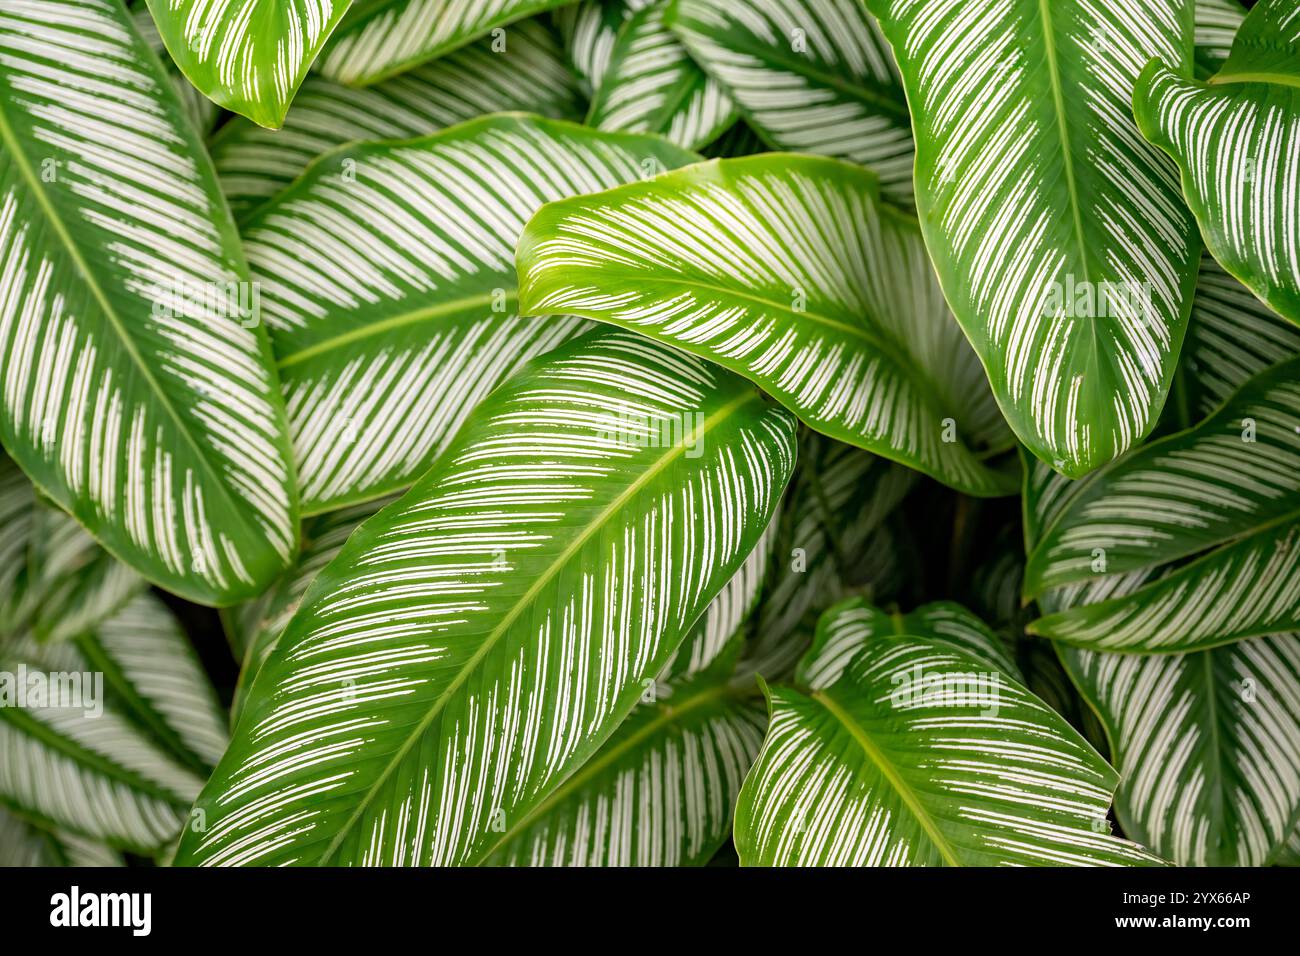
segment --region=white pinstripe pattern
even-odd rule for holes
[[[879,174],[886,196],[909,204],[912,196],[913,146],[905,98],[892,56],[873,19],[858,0],[677,0],[670,23],[696,59],[731,94],[751,125],[778,149],[831,156],[863,164]]]
[[[104,845],[67,832],[57,833],[36,827],[0,808],[0,868],[65,866],[74,867],[120,867],[126,865],[121,856]]]
[[[1198,219],[1208,247],[1217,260],[1277,313],[1300,323],[1300,181],[1300,94],[1293,85],[1224,81],[1209,86],[1185,80],[1165,69],[1154,68],[1147,73],[1134,107],[1145,134],[1178,162],[1188,203]]]
[[[677,145],[694,150],[713,141],[735,122],[738,113],[721,86],[699,68],[664,24],[665,2],[657,3],[631,15],[619,31],[601,82],[594,95],[586,123],[604,130],[660,134]]]
[[[321,58],[319,70],[332,80],[354,85],[367,85],[405,71],[424,61],[434,59],[494,30],[520,19],[564,4],[568,0],[361,0],[332,39]]]
[[[911,636],[882,639],[859,652],[836,685],[807,697],[790,689],[772,691],[772,718],[763,748],[745,783],[736,809],[736,846],[744,865],[1132,865],[1153,862],[1145,850],[1110,834],[1106,816],[1119,777],[1062,719],[1014,681],[1001,682],[994,716],[989,693],[948,687],[944,706],[927,699],[895,702],[896,675],[913,673],[918,666],[928,681],[969,673],[985,665],[953,648]]]
[[[1153,57],[1175,65],[1190,63],[1193,17],[1187,0],[870,0],[901,64],[918,145],[917,184],[927,241],[949,302],[984,363],[1010,425],[1034,454],[1076,478],[1137,444],[1153,424],[1167,390],[1190,310],[1198,250],[1194,223],[1181,203],[1172,165],[1139,136],[1130,108],[1137,73]],[[1108,294],[1107,310],[1071,308],[1079,286]]]
[[[1292,633],[1270,638],[1243,641],[1211,651],[1184,655],[1132,655],[1066,650],[1062,659],[1076,682],[1103,717],[1122,782],[1117,797],[1117,811],[1126,833],[1182,866],[1262,866],[1271,861],[1300,819],[1300,635]]]
[[[279,363],[305,512],[317,512],[407,488],[428,466],[477,403],[524,362],[572,336],[583,324],[573,318],[519,318],[515,302],[514,248],[529,216],[547,201],[600,190],[642,177],[648,156],[669,167],[691,161],[693,155],[648,138],[601,135],[570,124],[510,115],[481,119],[414,142],[348,147],[317,164],[290,190],[263,208],[245,228],[245,245],[254,275],[265,289],[265,312]],[[355,163],[355,182],[342,176]]]
[[[0,10],[0,127],[6,146],[0,162],[0,429],[11,452],[47,492],[93,531],[107,547],[150,578],[199,601],[228,601],[256,592],[287,560],[296,539],[283,418],[263,341],[239,322],[230,286],[246,278],[237,241],[196,137],[181,118],[166,80],[148,60],[119,3],[108,0],[1,0]],[[176,289],[210,290],[205,301],[177,301]]]
[[[915,221],[881,203],[875,178],[862,169],[828,159],[759,156],[710,162],[602,194],[549,204],[528,224],[518,248],[521,306],[526,313],[570,313],[630,327],[711,359],[752,379],[818,431],[909,465],[970,494],[998,494],[1009,486],[980,462],[967,444],[1001,430],[981,368],[943,303]],[[955,423],[953,441],[944,440],[947,419]]]
[[[588,93],[599,88],[603,80],[619,30],[630,15],[648,6],[657,0],[582,0],[553,10],[551,18],[562,38],[568,62]]]
[[[828,609],[819,619],[814,645],[800,662],[797,679],[800,684],[814,690],[822,690],[836,683],[857,653],[880,638],[904,634],[950,644],[977,660],[987,669],[998,671],[1018,680],[1022,678],[1005,644],[977,617],[965,608],[953,602],[935,602],[924,605],[905,615],[889,615],[861,598],[850,598]]]
[[[184,837],[177,861],[216,864],[316,862],[411,865],[480,861],[504,831],[588,758],[617,726],[691,625],[756,545],[793,466],[794,422],[742,383],[696,360],[616,331],[567,346],[498,390],[477,412],[431,472],[406,496],[360,528],[311,589],[253,686],[233,743],[199,804],[209,814],[207,831]],[[688,459],[684,445],[645,447],[643,435],[616,430],[629,413],[655,421],[690,409],[704,414],[702,456]]]
[[[531,20],[511,26],[507,53],[492,53],[489,40],[476,43],[382,83],[359,90],[313,75],[304,82],[281,129],[270,131],[242,118],[231,119],[214,137],[210,149],[223,189],[237,218],[246,219],[255,208],[289,185],[314,158],[333,148],[357,140],[404,139],[425,135],[487,113],[518,110],[563,118],[577,116],[576,91],[553,37],[540,23]]]
[[[1228,56],[1234,39],[1247,13],[1240,0],[1193,0],[1197,74],[1198,78],[1207,78],[1217,72]]]
[[[220,105],[268,127],[279,127],[299,85],[324,44],[352,0],[148,0],[148,5],[173,60],[198,89]]]

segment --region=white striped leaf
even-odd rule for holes
[[[279,127],[302,80],[333,30],[350,6],[351,0],[148,0],[148,6],[169,54],[192,84],[213,102],[269,128]]]
[[[1300,158],[1300,65],[1300,11],[1291,0],[1265,0],[1251,12],[1225,65],[1209,83],[1193,82],[1153,62],[1143,73],[1136,92],[1135,113],[1144,135],[1178,162],[1185,197],[1215,258],[1275,311],[1292,321],[1300,322]]]
[[[1197,555],[1196,559],[1135,592],[1044,617],[1030,626],[1035,633],[1098,650],[1179,652],[1205,648],[1243,638],[1300,629],[1300,538],[1295,520],[1300,516],[1300,385],[1296,384],[1300,360],[1290,360],[1252,379],[1221,409],[1198,426],[1138,450],[1076,490],[1043,531],[1027,562],[1025,588],[1027,595],[1109,574],[1137,573]]]
[[[630,15],[648,6],[657,0],[583,0],[555,9],[550,16],[562,37],[568,62],[589,96],[603,81],[619,31]]]
[[[1174,395],[1185,408],[1176,408],[1179,427],[1186,428],[1203,419],[1218,408],[1246,381],[1273,365],[1300,355],[1300,328],[1275,314],[1221,267],[1210,254],[1203,255],[1192,315],[1183,349]]]
[[[801,435],[799,460],[781,516],[769,576],[751,638],[739,667],[742,674],[758,674],[771,683],[792,676],[797,662],[810,646],[821,613],[852,591],[867,589],[878,594],[897,577],[896,552],[884,523],[914,486],[917,475],[899,466],[855,448],[806,431]]]
[[[569,0],[365,0],[357,0],[335,33],[319,61],[319,69],[327,78],[352,85],[371,85],[453,51],[476,38],[490,34],[499,47],[508,48],[510,34],[504,27],[522,18],[563,5]]]
[[[762,742],[766,715],[761,703],[716,676],[705,674],[680,682],[669,698],[638,706],[596,754],[519,824],[501,837],[501,847],[489,863],[512,865],[591,866],[681,866],[706,864],[730,834],[733,808],[742,782]]]
[[[1171,163],[1138,134],[1130,109],[1136,75],[1153,56],[1190,73],[1193,31],[1191,0],[888,0],[867,0],[899,58],[917,143],[916,190],[922,228],[948,302],[981,358],[1007,420],[1030,452],[1073,478],[1085,474],[1139,443],[1154,425],[1166,398],[1190,311],[1199,247],[1192,218],[1183,205]]]
[[[328,863],[412,865],[474,863],[485,859],[504,830],[529,812],[606,742],[704,610],[757,545],[793,467],[794,421],[734,376],[625,332],[586,337],[540,360],[481,404],[448,449],[408,494],[359,528],[313,585],[254,682],[230,747],[198,803],[208,826],[181,839],[177,865]]]
[[[34,521],[36,497],[31,485],[16,465],[0,449],[0,635],[8,634],[20,627],[26,613],[22,607],[31,537]]]
[[[1018,680],[1023,679],[1005,643],[981,620],[965,608],[953,602],[935,602],[924,605],[907,614],[885,612],[860,598],[850,598],[828,609],[819,620],[813,645],[799,664],[796,679],[800,685],[815,691],[822,690],[835,684],[860,650],[883,638],[901,635],[910,635],[938,643],[950,644],[990,668]]]
[[[1194,34],[1196,75],[1200,79],[1207,79],[1219,71],[1230,52],[1233,41],[1246,16],[1246,11],[1239,0],[1193,0],[1194,10]]]
[[[120,854],[104,845],[77,835],[44,829],[33,825],[0,808],[0,868],[17,867],[120,867],[126,864]]]
[[[108,695],[118,711],[133,721],[184,765],[203,777],[216,765],[227,745],[226,716],[192,646],[167,608],[154,595],[141,594],[91,631],[82,632],[72,642],[86,666],[103,675]]]
[[[676,144],[692,150],[715,140],[735,122],[738,113],[723,88],[699,68],[663,22],[667,0],[662,0],[631,15],[620,28],[611,51],[608,65],[592,99],[586,123],[602,130],[660,134]]]
[[[149,855],[173,838],[181,828],[185,814],[203,784],[201,779],[121,712],[104,706],[104,698],[90,691],[95,686],[90,666],[70,644],[37,646],[28,639],[0,646],[0,769],[0,805],[43,827],[64,830],[119,849]],[[48,702],[31,697],[33,688],[55,676],[65,679],[75,677],[83,690],[76,706],[41,706]],[[17,696],[19,683],[29,688],[25,700]],[[51,703],[70,703],[64,698]]]
[[[64,640],[89,631],[123,607],[144,588],[145,582],[133,569],[115,559],[101,548],[72,517],[52,506],[38,502],[34,508],[21,611],[21,624],[40,640]]]
[[[0,327],[0,439],[35,484],[91,531],[108,550],[154,582],[199,603],[230,603],[258,593],[286,564],[296,539],[296,503],[289,467],[284,414],[266,340],[244,308],[252,295],[239,241],[209,163],[166,78],[117,0],[50,0],[35,7],[20,0],[0,0]]]
[[[550,203],[531,219],[518,246],[521,309],[527,314],[568,313],[625,326],[710,359],[751,379],[817,431],[918,469],[960,490],[979,495],[1009,494],[1013,481],[984,462],[990,452],[1008,447],[1009,437],[975,356],[952,320],[933,275],[915,220],[880,201],[878,182],[869,171],[830,159],[781,155],[712,161],[598,194]]]
[[[478,42],[393,79],[362,89],[347,87],[319,76],[310,76],[302,86],[280,130],[267,130],[244,118],[235,118],[221,127],[211,142],[212,157],[222,188],[238,221],[243,220],[258,206],[289,185],[317,156],[350,141],[415,138],[489,113],[518,110],[562,118],[580,117],[573,80],[549,31],[535,20],[512,25],[506,52],[493,53],[490,40]]]
[[[1183,866],[1260,866],[1274,862],[1300,821],[1300,635],[1290,633],[1245,641],[1203,652],[1180,655],[1108,654],[1063,648],[1061,657],[1072,678],[1103,720],[1121,782],[1116,798],[1116,813],[1127,835]]]
[[[1294,632],[1275,637],[1251,639],[1188,654],[1123,654],[1094,652],[1054,644],[1069,677],[1087,702],[1086,713],[1100,715],[1107,748],[1123,780],[1116,796],[1116,814],[1127,833],[1179,865],[1260,865],[1271,859],[1281,862],[1286,852],[1279,844],[1299,807],[1300,699],[1295,671],[1300,652]],[[1026,477],[1026,544],[1032,549],[1041,534],[1097,476],[1072,483],[1040,464]],[[1132,593],[1160,572],[1156,569],[1102,575],[1043,593],[1038,600],[1045,610],[1057,611]]]
[[[885,196],[908,204],[912,198],[913,144],[905,94],[891,54],[876,23],[859,0],[674,0],[668,18],[669,26],[681,37],[695,59],[729,92],[753,129],[776,149],[825,155],[867,165],[879,175]]]
[[[301,550],[291,566],[273,586],[255,600],[222,612],[222,620],[236,658],[241,664],[231,709],[231,723],[236,722],[251,683],[283,631],[296,612],[308,588],[318,575],[336,556],[348,538],[358,526],[395,499],[388,497],[311,518],[303,523]]]
[[[211,130],[222,112],[216,104],[199,92],[181,72],[166,53],[163,41],[147,5],[142,1],[130,9],[136,28],[148,46],[158,55],[164,69],[176,92],[186,114],[200,133],[205,133]]]
[[[879,638],[862,649],[834,685],[807,695],[781,687],[770,691],[771,723],[761,752],[743,787],[736,811],[735,840],[742,865],[1142,865],[1159,862],[1141,847],[1112,835],[1106,815],[1119,777],[1067,723],[1019,684],[953,646],[913,636]]]
[[[259,210],[243,229],[252,272],[264,291],[263,315],[270,328],[287,407],[304,513],[318,513],[404,489],[424,472],[476,404],[523,363],[572,336],[585,324],[572,317],[521,318],[516,296],[515,246],[530,215],[544,203],[638,179],[648,170],[679,166],[698,158],[657,138],[599,133],[575,125],[519,115],[486,117],[419,140],[346,146],[317,161],[297,183]]]

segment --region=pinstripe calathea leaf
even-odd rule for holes
[[[515,245],[530,214],[548,201],[610,187],[698,159],[658,138],[599,133],[570,124],[517,114],[478,119],[420,140],[345,146],[316,162],[298,182],[260,210],[244,227],[245,244],[254,277],[264,291],[264,308],[284,390],[304,512],[321,512],[409,487],[427,468],[477,402],[527,359],[560,343],[584,325],[574,317],[521,318],[516,296]]]
[[[1027,561],[1025,591],[1030,597],[1066,585],[1083,585],[1103,575],[1166,573],[1129,594],[1048,615],[1029,626],[1035,633],[1095,650],[1177,652],[1202,649],[1249,637],[1300,629],[1300,544],[1296,520],[1300,512],[1300,385],[1300,359],[1291,359],[1248,381],[1222,408],[1199,425],[1135,451],[1071,493],[1045,527]]]
[[[213,691],[186,640],[159,600],[142,594],[97,629],[70,642],[38,644],[26,637],[0,644],[0,805],[36,826],[145,855],[156,853],[179,834],[187,811],[225,743],[224,720]]]
[[[1067,723],[1008,675],[949,643],[912,635],[876,637],[862,646],[832,685],[809,693],[778,687],[769,692],[771,720],[762,751],[742,788],[736,811],[735,838],[742,865],[1147,865],[1161,862],[1142,848],[1113,835],[1106,815],[1119,777]]]
[[[715,140],[734,123],[738,115],[732,102],[719,83],[701,70],[663,22],[668,0],[662,0],[630,15],[619,30],[611,50],[608,65],[592,99],[587,124],[603,130],[660,134],[684,148],[699,148]]]
[[[1194,220],[1183,206],[1172,164],[1138,134],[1130,109],[1137,72],[1154,57],[1182,72],[1191,72],[1193,25],[1191,0],[1053,0],[866,0],[897,55],[907,92],[917,144],[916,187],[921,226],[949,303],[986,367],[996,396],[1012,428],[1032,453],[1070,477],[1085,474],[1136,445],[1154,425],[1166,398],[1190,311],[1199,249]]]
[[[1246,11],[1240,0],[1194,0],[1194,34],[1196,75],[1198,79],[1207,79],[1217,73],[1228,56],[1234,39],[1246,16]]]
[[[351,0],[237,0],[215,3],[210,0],[146,0],[169,55],[198,90],[219,105],[269,128],[279,127],[298,88],[324,44],[351,4]]]
[[[749,378],[821,433],[907,465],[976,496],[1010,493],[1014,480],[984,460],[1011,441],[975,356],[953,322],[932,273],[916,221],[881,200],[877,178],[863,168],[825,158],[768,154],[712,161],[612,190],[548,204],[530,221],[519,243],[520,305],[525,314],[567,313],[625,326],[705,357]]]
[[[445,0],[356,0],[321,56],[318,69],[328,78],[351,85],[369,85],[411,69],[425,61],[435,59],[485,35],[504,48],[509,43],[507,25],[526,17],[564,5],[570,0],[463,0],[451,4]]]
[[[259,593],[287,563],[296,539],[296,500],[289,466],[284,414],[265,336],[255,325],[254,295],[234,228],[196,134],[184,119],[175,92],[117,0],[52,0],[37,7],[13,0],[0,1],[0,308],[0,440],[38,487],[92,532],[107,549],[154,582],[199,603],[230,603]]]
[[[18,867],[120,867],[126,864],[120,854],[103,844],[74,834],[36,826],[0,808],[0,868]]]
[[[991,669],[1021,680],[1021,676],[1011,656],[1009,647],[981,620],[965,608],[953,602],[937,602],[925,605],[907,614],[888,613],[860,598],[850,598],[827,610],[819,621],[813,646],[800,662],[796,677],[798,683],[813,690],[822,690],[835,684],[859,651],[879,639],[899,635],[909,635],[952,645]]]
[[[825,155],[867,165],[879,175],[885,196],[908,205],[912,200],[913,144],[905,94],[891,54],[876,23],[859,0],[672,0],[667,22],[687,46],[693,57],[729,92],[751,127],[776,149]]]
[[[1209,248],[1220,263],[1273,309],[1290,320],[1300,322],[1300,177],[1296,172],[1300,141],[1300,10],[1291,0],[1262,0],[1248,16],[1222,69],[1207,83],[1191,81],[1154,62],[1148,66],[1138,84],[1134,110],[1144,135],[1175,159],[1182,173],[1183,191]]]
[[[350,88],[313,74],[303,84],[280,130],[268,130],[244,118],[235,118],[221,127],[210,144],[220,183],[238,221],[246,219],[253,210],[299,177],[312,159],[350,141],[416,138],[488,113],[517,110],[568,119],[579,118],[578,94],[554,37],[542,24],[532,20],[511,25],[505,50],[494,49],[492,39],[483,40],[389,80],[366,88]]]
[[[1099,652],[1054,643],[1068,677],[1101,720],[1112,762],[1122,777],[1114,810],[1126,834],[1180,865],[1256,865],[1285,861],[1287,836],[1296,832],[1300,811],[1300,635],[1291,632],[1242,640],[1196,652],[1147,654]],[[1072,483],[1039,464],[1027,473],[1025,504],[1028,547],[1033,550],[1042,531],[1070,510],[1073,499],[1106,474]],[[1157,567],[1095,576],[1042,593],[1037,600],[1045,611],[1076,613],[1092,602],[1120,599],[1142,592],[1144,584],[1162,573]]]
[[[601,85],[611,57],[615,42],[623,25],[632,14],[649,6],[658,0],[582,0],[554,10],[551,14],[552,21],[562,37],[566,58],[588,97]]]
[[[209,132],[222,112],[216,104],[198,91],[180,71],[165,51],[165,45],[145,1],[139,0],[130,9],[136,28],[148,46],[158,55],[164,69],[177,93],[186,114],[199,132],[204,133]]]
[[[482,862],[507,834],[607,741],[714,598],[757,546],[793,468],[795,422],[741,380],[696,360],[624,332],[591,334],[539,360],[480,405],[433,467],[408,494],[360,527],[316,581],[256,678],[227,753],[197,804],[207,823],[183,837],[177,864],[365,863],[410,865]]]
[[[752,631],[752,618],[765,577],[777,522],[775,518],[754,550],[712,603],[652,686],[606,743],[572,776],[498,838],[499,847],[488,862],[496,865],[655,866],[701,865],[709,861],[731,832],[732,812],[742,781],[762,741],[766,718],[753,681],[734,677],[738,654]]]

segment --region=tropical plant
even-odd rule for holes
[[[0,0],[0,865],[27,866],[1294,865],[1300,857],[1300,17],[1291,0],[581,0]]]

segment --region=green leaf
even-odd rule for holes
[[[700,64],[730,93],[750,125],[776,149],[825,155],[867,165],[879,175],[885,196],[909,205],[912,199],[913,145],[905,95],[891,55],[876,23],[859,0],[674,0],[667,21]]]
[[[510,32],[503,27],[518,20],[562,5],[570,0],[464,0],[450,5],[446,0],[357,0],[343,22],[335,32],[320,61],[319,69],[327,78],[352,85],[370,85],[448,53],[481,36],[491,34],[500,46],[508,50]]]
[[[657,0],[583,0],[560,7],[552,12],[551,17],[562,38],[568,63],[582,84],[588,96],[601,85],[610,61],[612,51],[621,27],[632,14],[648,6]]]
[[[238,0],[216,4],[203,0],[148,0],[148,5],[168,52],[190,82],[213,102],[270,129],[279,127],[300,84],[322,47],[350,5],[351,0]]]
[[[51,0],[35,8],[12,4],[0,25],[0,249],[5,266],[0,273],[0,440],[38,488],[90,530],[108,550],[158,585],[199,603],[230,603],[257,594],[286,565],[296,540],[296,510],[283,411],[266,341],[244,313],[252,294],[237,235],[205,155],[168,81],[117,0]],[[60,50],[57,71],[39,50]]]
[[[1186,390],[1183,400],[1188,404],[1181,428],[1189,427],[1215,411],[1244,383],[1267,368],[1300,354],[1300,328],[1275,314],[1221,267],[1209,254],[1202,257],[1201,271],[1179,372]]]
[[[109,847],[73,834],[62,833],[37,827],[0,808],[0,867],[120,867],[125,865],[123,858]]]
[[[813,645],[801,661],[797,673],[798,683],[815,691],[834,686],[859,651],[882,638],[908,634],[938,644],[949,644],[990,668],[1018,680],[1023,679],[1005,644],[986,624],[965,608],[953,602],[936,602],[924,605],[907,614],[888,614],[861,598],[850,598],[828,609],[819,620]]]
[[[552,34],[538,22],[528,21],[511,26],[508,50],[494,54],[490,40],[480,41],[391,80],[361,89],[351,88],[314,75],[305,80],[280,130],[267,130],[244,118],[231,118],[211,141],[212,158],[223,190],[238,220],[246,220],[251,212],[296,179],[313,159],[332,149],[357,140],[405,139],[423,136],[488,113],[519,110],[561,118],[579,118],[578,95]]]
[[[1295,15],[1294,3],[1268,0],[1256,7],[1242,27],[1227,63],[1210,83],[1192,82],[1155,63],[1149,65],[1138,82],[1134,110],[1143,135],[1174,158],[1181,171],[1183,191],[1211,253],[1230,272],[1280,315],[1300,323],[1300,183],[1293,170],[1300,131],[1300,24],[1281,22]]]
[[[600,84],[596,89],[586,123],[602,130],[660,134],[676,144],[693,150],[714,141],[735,122],[738,113],[722,87],[699,68],[664,24],[665,0],[630,15],[617,34]]]
[[[1300,543],[1295,522],[1300,515],[1300,457],[1295,440],[1300,431],[1300,360],[1292,359],[1252,379],[1224,407],[1200,425],[1137,450],[1076,491],[1043,532],[1027,563],[1025,593],[1031,595],[1099,575],[1142,571],[1197,555],[1197,559],[1132,593],[1045,617],[1031,624],[1032,632],[1096,650],[1179,652],[1200,649],[1247,637],[1300,629],[1294,594],[1300,586]]]
[[[698,866],[707,863],[729,835],[736,796],[761,743],[767,716],[760,702],[715,677],[701,675],[675,687],[669,698],[638,707],[588,763],[556,789],[517,829],[506,833],[493,863],[513,865],[592,866]]]
[[[1198,79],[1206,79],[1217,73],[1229,55],[1233,41],[1246,16],[1246,11],[1239,0],[1194,0],[1194,33],[1196,74]]]
[[[1300,635],[1290,633],[1276,637],[1241,641],[1224,648],[1184,655],[1121,655],[1062,649],[1062,660],[1076,684],[1103,720],[1121,782],[1116,801],[1117,816],[1128,835],[1182,866],[1261,866],[1273,861],[1300,818]]]
[[[988,0],[920,5],[910,0],[867,0],[899,58],[917,143],[916,192],[922,230],[949,304],[979,354],[1008,422],[1032,453],[1071,478],[1083,475],[1135,446],[1154,425],[1168,392],[1191,306],[1199,245],[1168,160],[1140,139],[1129,108],[1139,68],[1154,57],[1190,73],[1193,23],[1188,0],[1051,0]]]
[[[955,326],[936,285],[915,220],[880,201],[877,179],[864,169],[829,159],[770,154],[701,164],[598,194],[550,203],[532,218],[519,242],[520,307],[525,314],[568,313],[622,325],[702,356],[748,377],[819,432],[908,465],[972,495],[1009,494],[1014,482],[982,461],[989,452],[1008,447],[1009,439],[975,356]]]
[[[185,113],[199,133],[206,133],[212,129],[222,112],[216,104],[199,92],[181,72],[165,52],[165,45],[147,5],[142,3],[137,7],[130,8],[130,12],[136,28],[147,45],[159,58],[166,73],[176,92]]]
[[[482,403],[433,467],[408,494],[359,528],[313,586],[254,682],[230,748],[199,801],[209,826],[182,839],[176,864],[463,864],[483,861],[508,826],[526,815],[605,743],[699,617],[753,550],[770,521],[793,466],[795,423],[741,381],[705,364],[624,332],[586,337],[538,361]]]
[[[657,138],[600,133],[570,124],[515,114],[482,118],[422,139],[397,143],[353,144],[318,160],[296,184],[261,209],[244,227],[245,243],[253,273],[266,294],[263,315],[270,328],[288,411],[304,513],[318,513],[405,489],[424,473],[477,403],[528,359],[571,337],[585,325],[572,317],[521,318],[516,300],[515,246],[529,216],[546,202],[639,179],[647,170],[679,166],[698,158]]]
[[[65,830],[118,849],[149,855],[175,837],[203,779],[181,763],[162,744],[143,731],[135,720],[104,702],[110,692],[96,686],[93,667],[71,643],[38,646],[29,640],[0,645],[0,805],[45,828]],[[58,686],[74,696],[49,700],[36,697],[37,688]]]
[[[736,845],[743,865],[1139,865],[1159,862],[1143,849],[1112,835],[1106,816],[1119,777],[1067,723],[1019,684],[951,645],[913,636],[882,637],[863,647],[834,685],[807,695],[781,687],[770,691],[771,721],[763,748],[743,787],[736,811]]]
[[[0,449],[0,635],[7,634],[20,627],[26,615],[22,606],[28,557],[35,514],[35,493],[20,469]]]

